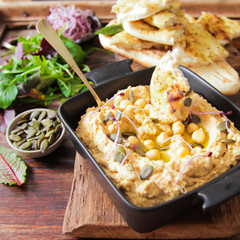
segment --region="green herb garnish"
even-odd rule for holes
[[[119,25],[112,25],[106,26],[102,28],[95,32],[96,35],[100,34],[107,35],[114,35],[120,32],[124,31],[122,24],[117,24]]]

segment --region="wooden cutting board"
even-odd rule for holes
[[[237,197],[227,202],[211,212],[203,213],[200,208],[188,213],[172,223],[149,233],[138,233],[131,229],[122,218],[113,204],[96,180],[93,175],[87,167],[84,159],[77,153],[75,163],[74,174],[71,193],[65,214],[63,228],[63,233],[72,236],[84,238],[117,238],[140,239],[144,239],[148,238],[153,239],[184,239],[207,238],[224,238],[232,236],[240,232],[240,205]]]
[[[63,228],[63,233],[72,236],[86,238],[116,238],[139,239],[185,239],[208,238],[225,238],[240,233],[240,206],[238,198],[236,197],[210,212],[203,213],[200,208],[188,213],[173,223],[166,225],[152,232],[143,234],[138,233],[131,229],[123,219],[107,195],[102,189],[86,166],[85,161],[78,153],[75,160],[74,174],[71,193],[65,213]],[[240,40],[235,42],[235,47],[230,44],[227,48],[230,54],[227,61],[240,73],[240,55],[238,50],[240,47]],[[133,63],[132,67],[135,72],[143,67],[138,64]],[[235,96],[231,96],[232,100],[239,104],[239,93]],[[116,56],[118,61],[123,58]]]

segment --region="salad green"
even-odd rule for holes
[[[5,109],[12,105],[18,105],[31,103],[35,103],[37,105],[49,105],[54,99],[70,97],[82,91],[86,90],[84,83],[81,80],[64,60],[39,33],[34,36],[25,38],[21,36],[18,37],[16,46],[10,43],[4,43],[3,46],[9,50],[4,56],[11,53],[15,53],[15,55],[11,57],[11,59],[0,66],[0,108]],[[84,59],[95,49],[93,47],[89,47],[85,50],[79,45],[65,37],[61,35],[62,40],[70,52],[76,62],[82,69],[82,71],[88,72],[90,71],[89,67],[83,64]]]

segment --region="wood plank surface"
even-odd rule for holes
[[[78,154],[75,161],[74,174],[72,188],[64,219],[63,230],[64,233],[72,236],[84,238],[117,238],[140,239],[181,239],[210,238],[225,238],[233,236],[240,232],[240,205],[237,197],[236,197],[210,212],[204,213],[199,208],[186,214],[178,220],[149,233],[138,233],[131,229],[122,218],[108,197],[103,191],[100,185],[98,184],[93,175],[87,167],[84,159]]]
[[[0,240],[17,239],[45,239],[76,239],[75,235],[86,238],[127,238],[132,237],[147,239],[148,235],[139,235],[129,229],[109,200],[86,167],[81,158],[77,157],[75,162],[76,152],[70,138],[66,135],[62,145],[57,151],[50,155],[40,159],[23,158],[28,167],[26,184],[21,187],[0,185]],[[113,17],[109,10],[115,1],[80,1],[71,1],[21,2],[0,2],[0,27],[1,31],[0,46],[4,39],[21,35],[25,36],[35,34],[35,30],[28,29],[22,30],[17,27],[26,25],[48,15],[48,6],[55,6],[59,3],[64,4],[74,4],[78,6],[91,7],[104,23]],[[190,230],[196,234],[196,226],[202,227],[201,219],[207,219],[210,227],[208,231],[211,232],[217,226],[219,230],[219,237],[223,235],[223,230],[228,229],[224,233],[226,237],[231,236],[239,225],[239,203],[236,198],[216,211],[205,215],[190,213],[185,221],[192,221]],[[214,0],[192,1],[184,0],[183,4],[188,11],[198,16],[202,10],[211,10],[215,13],[222,13],[230,17],[239,18],[240,6],[240,0]],[[97,51],[84,62],[92,69],[122,59],[118,55]],[[175,222],[175,229],[170,224],[160,231],[151,233],[151,238],[177,238],[169,231],[182,232],[182,236],[186,236],[189,228],[184,228],[184,217],[179,222]],[[240,61],[235,59],[239,52],[232,53],[228,60],[238,71]],[[95,195],[87,194],[86,189],[82,189],[85,197],[75,190],[78,183],[83,187],[94,189]],[[76,194],[79,202],[75,202],[75,212],[70,211],[64,216],[66,207],[73,209],[71,197]],[[228,97],[240,106],[240,93]],[[4,134],[0,133],[0,145],[8,148]],[[240,41],[238,40],[233,42],[235,49],[240,49]],[[49,107],[56,110],[60,102],[55,102]],[[224,220],[228,225],[221,225],[223,213],[227,213]],[[144,67],[134,63],[133,69],[138,70]],[[228,239],[235,240],[240,240],[240,234]],[[80,167],[83,175],[75,175]],[[94,45],[101,48],[99,42],[95,40]],[[90,202],[94,204],[92,209],[86,204]],[[62,229],[66,233],[71,233],[71,235],[64,236]],[[108,207],[109,212],[105,211],[105,203]],[[216,224],[211,225],[212,218]],[[74,171],[74,161],[77,166]],[[204,237],[209,233],[204,231]],[[194,234],[193,238],[200,235]],[[0,54],[4,51],[0,48]],[[32,107],[26,105],[26,109]],[[24,109],[18,109],[19,113]],[[235,213],[232,209],[235,205]]]

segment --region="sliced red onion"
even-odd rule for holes
[[[111,98],[101,106],[97,108],[92,112],[89,114],[91,115],[97,111],[108,105],[110,102],[111,101],[116,97],[119,96],[123,96],[126,94],[124,93],[120,92],[122,93],[120,93],[116,95]]]
[[[192,163],[194,159],[201,157],[210,157],[212,154],[212,152],[209,152],[208,155],[202,155],[204,154],[200,155],[201,154],[193,156],[184,167],[178,175],[175,180],[175,184],[177,185],[177,183],[182,174],[184,173],[188,166]]]
[[[22,59],[24,55],[24,50],[23,46],[21,42],[18,42],[17,45],[15,52],[15,57],[20,58],[18,59]]]
[[[130,150],[125,156],[121,163],[123,165],[124,164],[126,160],[135,148],[136,146],[137,145],[133,145]]]
[[[112,105],[111,108],[114,109],[120,113],[128,119],[128,120],[133,126],[137,132],[140,139],[141,139],[141,135],[135,124],[133,122],[127,115],[120,111],[121,110],[116,109],[114,105]]]

